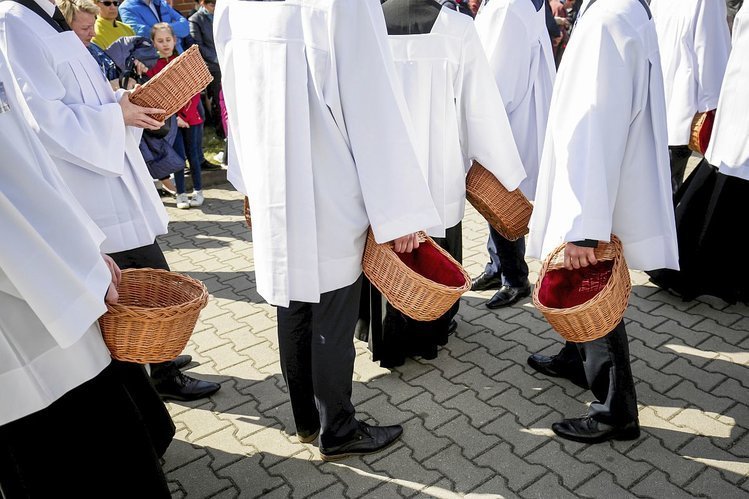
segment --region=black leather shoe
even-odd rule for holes
[[[221,170],[222,169],[221,165],[214,163],[211,162],[207,160],[204,160],[201,164],[201,171]]]
[[[359,427],[349,439],[339,445],[331,447],[320,447],[321,456],[323,461],[334,461],[350,456],[365,455],[374,453],[383,450],[398,440],[402,434],[403,430],[402,425],[382,426],[372,426],[359,421]]]
[[[604,442],[610,440],[634,440],[640,437],[640,431],[639,424],[637,420],[622,426],[615,426],[597,421],[588,416],[587,417],[568,419],[552,424],[552,429],[556,435],[562,438],[578,442],[591,444]]]
[[[178,371],[165,377],[151,378],[155,388],[163,400],[192,401],[210,396],[219,390],[221,385],[214,382],[199,380],[186,375]]]
[[[539,354],[534,354],[528,357],[527,362],[530,367],[539,372],[548,376],[567,379],[579,387],[587,389],[588,386],[584,370],[579,367],[577,368],[559,361],[557,356],[550,357]]]
[[[188,365],[192,362],[192,357],[189,355],[179,355],[179,356],[175,358],[172,362],[174,366],[178,369],[182,369]]]
[[[529,283],[527,283],[523,286],[519,287],[515,287],[504,285],[486,303],[486,307],[490,309],[495,309],[512,305],[521,299],[529,296],[531,292],[531,288]]]
[[[501,276],[489,276],[484,272],[477,277],[472,280],[472,284],[471,291],[483,291],[493,289],[498,289],[502,287],[502,283]]]
[[[311,443],[315,441],[319,435],[320,431],[319,426],[317,429],[311,432],[307,431],[299,430],[297,432],[297,437],[300,443]]]

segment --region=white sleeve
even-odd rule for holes
[[[54,158],[59,158],[105,176],[120,176],[124,169],[126,130],[120,105],[115,102],[104,104],[66,103],[67,88],[56,71],[56,62],[45,46],[44,42],[23,23],[13,23],[3,20],[0,26],[0,47],[5,53],[9,61],[13,61],[12,72],[24,95],[25,99],[38,126],[36,131],[49,154]],[[89,77],[69,67],[71,77],[76,79]],[[71,86],[79,83],[67,82]]]
[[[699,0],[695,25],[695,31],[694,48],[695,46],[698,89],[698,111],[702,112],[716,108],[731,48],[730,34],[726,20],[726,7],[724,1],[706,0]]]
[[[513,136],[507,115],[488,63],[481,48],[474,24],[468,24],[463,41],[463,50],[457,96],[462,148],[466,159],[478,161],[493,174],[510,191],[515,190],[526,176]]]
[[[440,220],[432,200],[412,143],[410,125],[402,91],[396,78],[382,10],[377,0],[354,1],[343,0],[334,3],[331,19],[333,42],[332,63],[335,67],[345,129],[356,166],[366,209],[376,240],[381,243],[420,230],[439,225]]]

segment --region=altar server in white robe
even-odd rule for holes
[[[229,179],[251,201],[254,259],[258,293],[277,308],[281,365],[288,386],[298,437],[304,442],[313,442],[319,430],[321,456],[327,460],[377,451],[399,438],[401,426],[375,427],[356,420],[350,399],[354,356],[353,335],[359,307],[362,254],[369,224],[378,243],[396,240],[396,250],[408,250],[414,245],[414,232],[441,224],[413,147],[406,107],[396,79],[380,4],[377,0],[292,0],[269,2],[230,0],[217,4],[214,21],[214,35],[223,77],[223,89],[229,117],[230,147]]]
[[[612,233],[621,238],[628,267],[632,269],[678,268],[678,256],[669,176],[665,103],[655,27],[645,0],[591,0],[582,10],[556,79],[530,229],[528,254],[543,259],[558,245],[565,243],[565,266],[571,270],[597,263],[592,249],[600,241],[609,241]],[[609,334],[597,340],[579,344],[567,343],[560,353],[552,357],[536,354],[529,358],[530,366],[546,375],[564,377],[590,388],[595,398],[586,417],[564,420],[553,425],[552,430],[563,438],[589,443],[637,438],[639,434],[636,394],[629,361],[628,343],[624,323],[620,322]]]
[[[148,434],[132,402],[110,366],[110,354],[100,335],[97,318],[106,311],[105,298],[113,304],[117,299],[115,284],[120,274],[113,261],[99,252],[105,237],[72,196],[53,163],[23,115],[28,113],[24,101],[15,97],[14,82],[3,54],[0,50],[0,232],[4,237],[0,249],[0,497],[75,497],[99,495],[114,486],[121,495],[132,497],[169,497],[169,491]]]
[[[489,170],[510,191],[515,190],[526,176],[515,145],[503,104],[471,18],[436,0],[387,0],[383,8],[398,79],[402,86],[414,130],[415,144],[441,223],[426,232],[459,262],[462,258],[462,237],[461,222],[465,209],[465,176],[474,159]],[[419,355],[425,358],[436,358],[438,346],[446,344],[459,305],[458,302],[438,320],[427,322],[414,321],[388,305],[382,333],[383,342],[373,343],[374,358],[391,367],[402,364],[406,356]],[[373,334],[379,334],[378,324],[373,323]]]
[[[690,139],[692,121],[696,113],[714,110],[717,105],[722,82],[731,47],[729,30],[726,20],[726,6],[723,0],[652,0],[650,4],[657,32],[663,71],[667,113],[668,137],[671,159],[672,184],[674,193],[681,186],[691,150],[687,146]]]
[[[534,197],[549,108],[556,70],[553,51],[546,24],[544,0],[491,0],[483,3],[476,18],[476,27],[483,47],[487,55],[508,116],[516,145],[527,174],[520,188],[531,201]],[[525,238],[511,242],[504,238],[490,226],[487,247],[490,259],[481,275],[473,279],[472,290],[477,291],[499,289],[486,303],[487,308],[493,309],[511,305],[530,294],[529,270],[525,260]]]
[[[676,222],[679,245],[680,271],[660,270],[650,273],[651,281],[663,288],[678,293],[685,301],[702,295],[716,296],[730,303],[749,302],[749,268],[745,265],[737,265],[733,259],[724,257],[726,248],[741,247],[745,236],[745,218],[749,196],[749,93],[749,66],[746,61],[749,54],[749,8],[745,4],[737,13],[733,27],[732,49],[724,78],[709,145],[703,161],[695,168],[676,195]]]
[[[59,10],[47,0],[11,0],[0,4],[0,48],[6,52],[12,71],[39,126],[39,137],[78,201],[106,236],[102,250],[113,258],[121,268],[148,267],[168,270],[168,263],[154,238],[167,232],[168,219],[138,147],[143,127],[157,128],[160,124],[146,115],[147,109],[131,104],[125,91],[114,92],[91,55],[74,32],[70,30]],[[219,389],[220,385],[191,378],[179,372],[173,362],[152,365],[152,380],[162,397],[189,400],[209,395]],[[157,411],[167,421],[165,408]]]

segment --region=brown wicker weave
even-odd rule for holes
[[[129,269],[122,272],[122,278],[118,288],[119,300],[117,304],[108,306],[108,310],[99,320],[104,340],[110,351],[113,358],[124,361],[139,363],[151,363],[172,360],[181,353],[192,333],[200,312],[206,305],[208,298],[208,291],[203,283],[194,279],[177,273],[154,269]]]
[[[140,106],[161,109],[165,110],[164,114],[151,116],[155,119],[162,121],[184,107],[194,95],[204,90],[213,79],[201,55],[197,45],[193,45],[166,66],[150,80],[143,85],[133,90],[129,97],[130,101]]]
[[[688,146],[690,150],[703,154],[704,154],[707,149],[713,127],[715,110],[695,114],[691,126],[690,140]]]
[[[245,196],[244,201],[244,206],[243,210],[245,219],[247,225],[250,230],[252,229],[252,222],[250,209],[249,200],[247,196]]]
[[[467,199],[475,208],[490,224],[497,232],[510,241],[516,240],[528,233],[528,225],[533,207],[527,199],[519,189],[509,192],[494,175],[477,162],[474,162],[466,177],[466,191]]]
[[[540,302],[539,295],[542,284],[550,272],[564,268],[564,252],[565,244],[561,245],[550,254],[542,266],[533,294],[533,302],[537,309],[542,312],[554,330],[567,340],[574,342],[588,342],[604,336],[615,328],[622,318],[626,309],[631,288],[631,282],[627,266],[623,256],[621,241],[612,234],[610,243],[600,243],[595,250],[596,258],[601,262],[613,260],[613,266],[610,266],[610,278],[607,273],[602,279],[593,278],[584,280],[581,285],[598,292],[590,299],[581,304],[567,308],[550,308]]]
[[[461,266],[451,256],[424,233],[419,233],[420,248],[424,245],[433,246],[441,255],[440,264],[452,266],[455,272],[459,272],[463,281],[460,286],[450,286],[433,281],[409,268],[394,251],[392,243],[377,244],[370,228],[368,233],[362,265],[367,277],[395,308],[413,319],[421,321],[432,321],[443,315],[471,286],[471,279]]]

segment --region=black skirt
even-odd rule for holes
[[[665,269],[648,272],[654,284],[680,295],[687,301],[702,295],[710,295],[718,297],[729,303],[749,302],[749,266],[739,258],[745,249],[743,242],[747,210],[749,206],[749,182],[739,178],[722,174],[718,170],[703,159],[675,195],[675,212],[679,251],[680,271]]]

